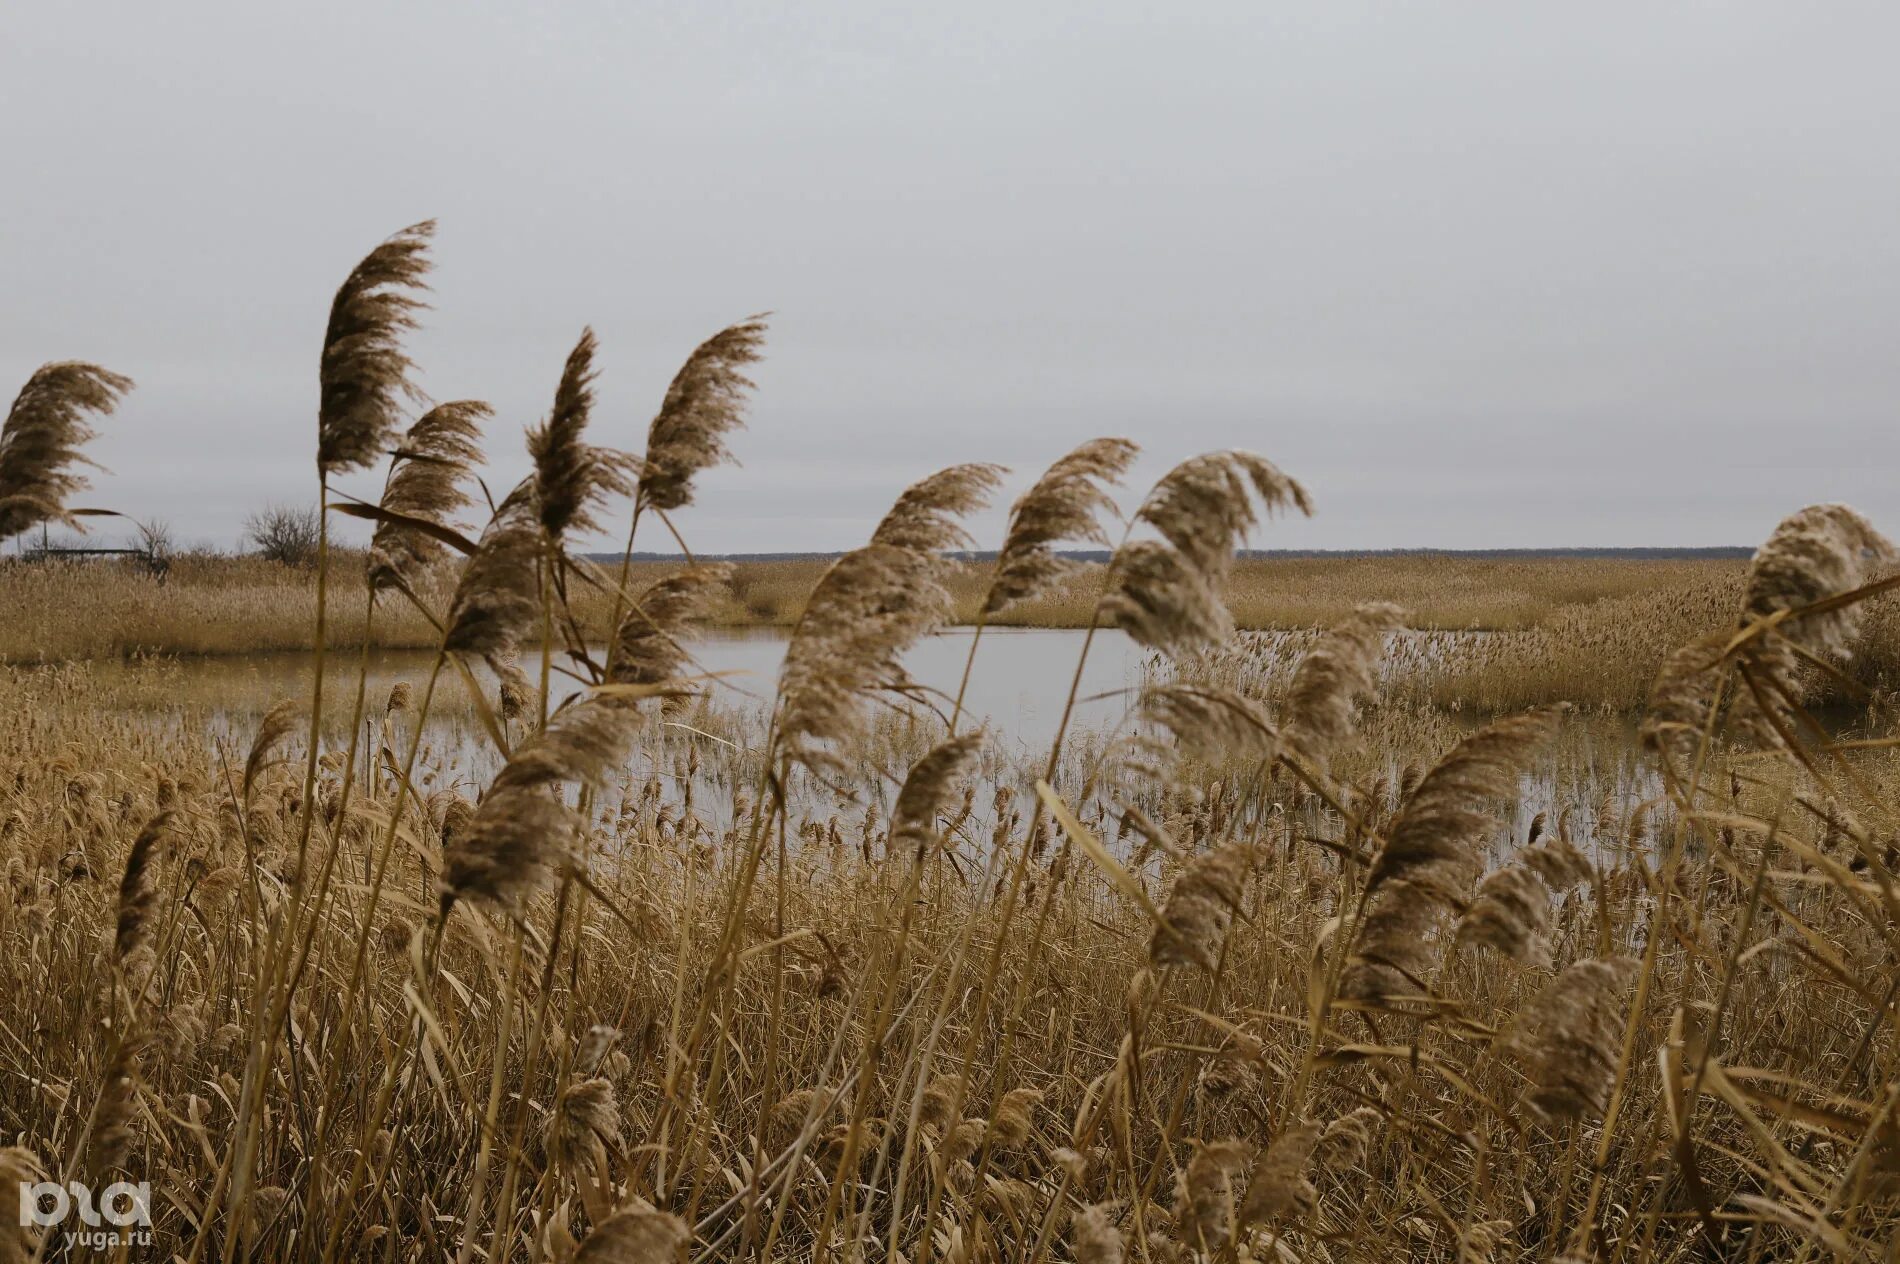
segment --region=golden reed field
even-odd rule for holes
[[[526,442],[535,472],[491,507],[474,488],[483,443],[511,442],[478,402],[415,410],[403,337],[418,315],[428,224],[380,244],[346,278],[331,307],[312,442],[326,512],[375,524],[368,555],[328,548],[308,574],[252,560],[181,560],[165,584],[110,566],[0,565],[0,973],[0,1165],[7,1181],[119,1193],[104,1224],[0,1216],[0,1259],[1118,1262],[1894,1259],[1900,1237],[1900,774],[1892,732],[1894,546],[1849,507],[1791,505],[1750,562],[1483,561],[1449,558],[1234,560],[1279,515],[1314,511],[1296,476],[1247,451],[1191,455],[1148,490],[1121,487],[1135,445],[1106,437],[1061,455],[1011,508],[1004,539],[973,541],[959,523],[997,490],[994,466],[955,466],[902,491],[865,546],[832,561],[764,567],[598,563],[569,545],[631,505],[635,548],[691,547],[694,480],[736,445],[765,326],[748,319],[703,342],[667,388],[639,454],[589,444],[593,335],[582,336]],[[1085,664],[1047,686],[1060,716],[1046,750],[1027,753],[904,673],[905,652],[947,623],[1081,627],[1079,657],[1125,635],[1147,655],[1110,723],[1077,722]],[[44,366],[17,397],[0,438],[0,538],[70,518],[83,442],[132,383],[90,364]],[[179,655],[299,650],[310,692],[257,712],[188,690]],[[745,702],[695,662],[696,628],[749,622],[785,627],[784,665]],[[414,677],[370,688],[368,645],[416,648]],[[332,475],[385,466],[377,505],[335,495]]]

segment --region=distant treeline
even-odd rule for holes
[[[1741,546],[1679,547],[1583,547],[1467,549],[1244,549],[1237,552],[1238,557],[1250,559],[1327,559],[1443,557],[1480,560],[1586,559],[1667,561],[1749,559],[1755,550]],[[840,557],[842,552],[741,552],[698,555],[699,559],[753,563],[824,561]],[[683,554],[637,551],[633,556],[636,562],[661,563],[684,562]],[[1059,555],[1076,560],[1104,562],[1110,557],[1107,550],[1066,550]],[[958,552],[953,555],[963,560],[977,562],[993,561],[997,554],[992,550]],[[597,563],[618,562],[622,554],[588,554]]]

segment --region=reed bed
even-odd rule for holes
[[[474,449],[400,417],[429,231],[419,225],[372,251],[338,292],[321,373],[318,479],[395,454],[383,502],[333,507],[378,523],[375,569],[328,549],[311,592],[310,696],[236,718],[205,697],[161,698],[170,664],[27,663],[0,672],[0,967],[11,1003],[0,1019],[0,1166],[19,1180],[150,1181],[150,1235],[119,1254],[165,1259],[1042,1261],[1868,1259],[1889,1255],[1900,1228],[1900,827],[1890,709],[1850,668],[1881,628],[1894,551],[1864,518],[1836,505],[1792,513],[1739,575],[1680,575],[1668,592],[1588,567],[1554,617],[1505,597],[1476,677],[1439,669],[1442,632],[1390,605],[1299,604],[1301,632],[1237,635],[1238,547],[1311,502],[1293,476],[1244,451],[1190,456],[1115,521],[1106,513],[1133,445],[1104,439],[1060,458],[1016,504],[993,571],[960,570],[961,521],[995,491],[993,466],[955,466],[902,492],[869,541],[808,583],[771,698],[734,709],[693,663],[694,634],[742,596],[723,571],[591,563],[566,541],[623,496],[643,527],[687,537],[694,478],[736,443],[764,324],[748,319],[702,343],[664,395],[641,455],[591,445],[591,334],[582,335],[528,444],[536,466],[473,539],[447,521]],[[1047,753],[1010,758],[953,696],[920,691],[902,669],[907,649],[965,609],[979,629],[1090,594],[1084,627],[1118,629],[1153,655],[1113,724],[1072,724],[1081,665]],[[1535,693],[1654,654],[1637,711],[1481,694],[1558,642],[1575,657]],[[361,644],[421,625],[429,669],[372,692]],[[28,1226],[0,1231],[0,1258],[52,1258],[71,1244]],[[28,525],[60,511],[51,474],[17,514]],[[1104,566],[1062,554],[1103,545]]]
[[[1508,561],[1458,554],[1237,558],[1224,596],[1240,628],[1281,630],[1330,626],[1367,601],[1390,600],[1404,607],[1410,627],[1445,630],[1513,630],[1541,626],[1605,602],[1645,603],[1636,609],[1668,609],[1711,590],[1737,600],[1746,563],[1722,558],[1675,560],[1550,557]],[[188,552],[175,558],[163,584],[137,563],[30,564],[0,560],[0,592],[25,602],[51,601],[92,614],[102,630],[91,634],[50,620],[7,632],[0,657],[16,662],[147,653],[242,652],[247,649],[308,648],[315,572],[243,557]],[[816,557],[732,561],[729,589],[706,619],[711,626],[788,627],[795,623],[831,559]],[[1086,585],[1059,584],[994,621],[1000,625],[1079,628],[1088,626],[1094,599]],[[974,562],[950,580],[955,624],[975,623],[992,563]],[[199,614],[213,615],[264,638],[254,646],[234,637],[216,649],[199,649],[190,630]],[[248,608],[259,588],[284,605],[266,634]],[[629,572],[639,582],[655,580],[677,565],[636,559]],[[337,577],[345,585],[357,583],[364,564],[347,554],[338,556]],[[415,644],[405,635],[378,639],[390,646]],[[605,617],[582,595],[581,613]],[[231,610],[216,607],[220,596],[232,600]]]
[[[1237,559],[1225,588],[1227,603],[1248,646],[1299,645],[1369,601],[1396,599],[1416,645],[1401,693],[1440,705],[1499,710],[1565,700],[1589,707],[1629,710],[1639,705],[1662,659],[1739,600],[1745,564],[1719,559],[1680,561],[1549,558],[1518,561],[1430,555],[1353,558]],[[0,627],[0,661],[19,663],[139,657],[260,654],[310,649],[316,596],[314,574],[253,558],[188,556],[177,559],[162,582],[135,564],[0,564],[0,600],[18,615]],[[797,623],[828,560],[736,561],[702,617],[708,629],[789,629]],[[1093,609],[1086,582],[1061,582],[993,618],[981,614],[993,564],[973,563],[947,578],[952,624],[1085,629]],[[367,632],[378,649],[432,649],[437,638],[427,619],[407,605],[389,605],[372,624],[363,619],[367,560],[360,554],[338,553],[329,582],[342,598],[325,631],[329,645],[360,648]],[[1891,690],[1900,674],[1900,606],[1879,597],[1870,602],[1869,631],[1849,670],[1865,685]],[[611,593],[572,593],[573,615],[589,640],[604,643],[613,614]],[[627,566],[628,585],[642,588],[677,569],[669,564],[636,560]],[[429,573],[419,586],[438,600],[455,586],[453,564]]]

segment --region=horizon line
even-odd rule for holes
[[[1397,548],[1338,548],[1240,549],[1234,555],[1241,560],[1451,556],[1471,558],[1550,558],[1666,560],[1747,559],[1757,551],[1751,546],[1582,546],[1453,548],[1425,547]],[[746,562],[827,560],[839,558],[851,550],[699,552],[691,555],[694,560]],[[689,556],[679,552],[634,551],[630,558],[637,562],[685,562]],[[1058,550],[1056,556],[1079,561],[1107,561],[1112,553],[1108,549]],[[994,561],[999,553],[993,550],[949,550],[945,556],[972,562]],[[620,560],[622,552],[590,552],[582,555],[595,562]]]

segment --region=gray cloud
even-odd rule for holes
[[[441,219],[434,313],[414,347],[435,396],[491,399],[496,480],[522,469],[517,429],[544,411],[567,347],[588,322],[603,339],[599,438],[634,448],[674,366],[705,333],[761,307],[779,312],[741,469],[712,475],[683,527],[704,550],[843,548],[860,539],[902,482],[952,460],[999,459],[1028,476],[1093,433],[1127,433],[1163,462],[1209,446],[1252,446],[1310,483],[1322,513],[1256,541],[1304,547],[1747,543],[1801,502],[1841,498],[1896,524],[1900,168],[1890,161],[1900,90],[1886,63],[1900,15],[1886,6],[1149,5],[844,5],[33,5],[9,10],[0,49],[9,194],[0,204],[0,379],[16,383],[45,358],[95,358],[141,383],[100,444],[95,502],[172,519],[183,537],[228,539],[258,501],[311,495],[316,351],[329,295],[355,258],[387,232],[427,215]]]

